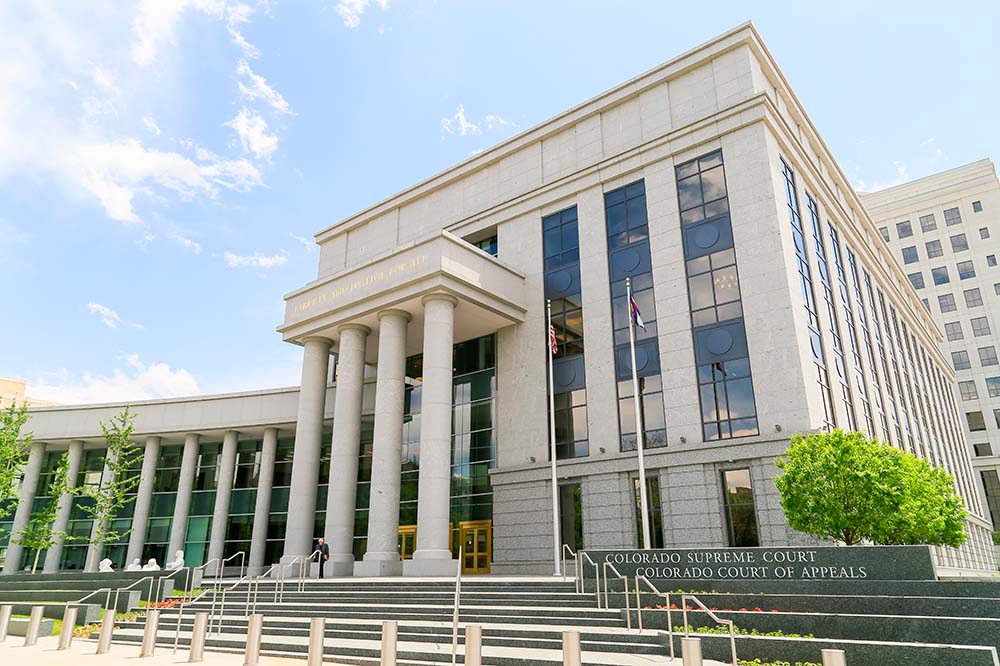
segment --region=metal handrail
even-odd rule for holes
[[[224,615],[226,599],[226,593],[233,590],[252,577],[248,574],[239,579],[239,580],[227,588],[223,588],[221,594],[221,599],[218,620],[216,624],[217,633],[221,634],[222,617]],[[211,635],[211,625],[215,618],[214,616],[210,616],[210,625],[208,630],[208,634]],[[249,604],[245,604],[245,617],[248,617]],[[248,597],[249,595],[249,586],[248,588]],[[213,598],[213,607],[214,605],[214,596]]]
[[[459,543],[458,563],[456,569],[456,575],[454,601],[453,616],[452,639],[452,666],[456,666],[457,658],[458,634],[458,628],[460,612],[461,576],[463,560],[463,548],[464,544]]]
[[[318,549],[307,555],[302,555],[294,557],[288,564],[289,567],[295,563],[299,563],[299,569],[298,592],[304,592],[304,583],[307,566],[307,563],[312,561],[312,558],[321,553]]]
[[[656,595],[664,598],[667,615],[668,637],[671,660],[675,659],[674,641],[671,606],[670,601],[670,594],[661,592],[653,585],[646,576],[642,576],[636,575],[636,593],[638,621],[638,627],[640,631],[643,630],[642,609],[639,592],[639,584],[640,580],[646,584]]]
[[[576,569],[577,553],[567,544],[563,542],[561,551],[562,559],[562,577],[565,582],[567,569],[566,562],[567,564],[566,553],[568,551],[572,555]],[[576,590],[579,594],[579,580],[575,572],[575,581],[577,581]]]
[[[218,573],[218,580],[221,580],[226,563],[231,560],[240,557],[240,578],[244,577],[246,557],[246,551],[238,551],[232,555],[221,560]]]
[[[79,600],[74,602],[70,602],[66,605],[81,605],[88,599],[93,596],[102,592],[106,592],[106,598],[104,606],[105,609],[110,605],[110,594],[113,588],[107,587],[92,591]]]
[[[184,571],[183,567],[163,576],[157,577],[156,588],[156,602],[162,601],[163,593],[163,586],[165,581],[173,579],[176,576]]]
[[[631,620],[629,600],[628,577],[623,575],[609,562],[606,561],[602,563],[602,568],[604,579],[604,586],[605,608],[610,608],[609,604],[608,585],[608,575],[607,571],[609,567],[613,571],[617,578],[624,581],[623,595],[625,600],[627,625],[627,629],[631,629]]]
[[[149,595],[148,599],[152,599],[153,591],[155,580],[155,576],[146,576],[123,588],[115,588],[115,595],[114,610],[117,612],[119,598],[120,598],[120,591],[126,591],[144,582],[148,579],[150,584]]]
[[[712,610],[707,607],[693,595],[689,594],[683,594],[682,599],[683,619],[684,625],[685,637],[689,637],[690,629],[687,619],[687,601],[691,600],[705,612],[707,613],[710,618],[718,624],[727,625],[729,630],[732,658],[732,666],[738,666],[736,651],[734,621],[720,618],[714,614]]]
[[[192,595],[190,601],[181,603],[178,607],[178,613],[175,631],[175,641],[172,653],[176,654],[179,643],[179,635],[184,608],[187,603],[193,603],[208,593],[208,588],[204,588],[201,594],[196,596]],[[188,574],[185,579],[185,593],[191,592],[190,581],[190,576],[196,568],[187,568]],[[213,596],[213,604],[212,608],[214,613],[215,587],[212,588]],[[206,567],[207,563],[198,568]]]
[[[598,564],[591,558],[587,552],[580,550],[579,555],[587,559],[590,564],[594,566],[595,572],[595,595],[597,599],[597,605],[599,609],[601,607],[600,600],[600,570]],[[578,567],[577,575],[579,576],[581,587],[581,591],[585,593],[585,587],[583,579],[583,572],[582,567]]]

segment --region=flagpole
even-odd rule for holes
[[[546,331],[548,366],[550,449],[550,459],[552,496],[554,575],[560,576],[560,559],[561,549],[559,524],[560,524],[557,476],[557,457],[554,400],[553,357],[551,334],[552,329],[551,300],[547,300],[547,313],[548,327]]]
[[[634,405],[636,425],[636,436],[638,459],[640,507],[644,549],[651,549],[651,538],[648,503],[647,498],[644,453],[644,433],[642,419],[641,398],[637,376],[635,346],[634,317],[632,302],[631,282],[628,276],[626,282],[630,350]]]

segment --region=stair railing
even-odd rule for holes
[[[574,577],[576,582],[576,590],[579,594],[579,578],[577,575],[576,569],[578,568],[577,564],[577,554],[568,544],[562,543],[562,575],[564,582],[567,574],[567,560],[566,556],[567,552],[573,557],[575,573]]]
[[[608,581],[608,569],[610,568],[616,578],[624,581],[623,595],[625,602],[627,624],[627,628],[631,630],[631,619],[629,598],[630,596],[629,590],[628,577],[623,575],[609,562],[605,561],[602,565],[604,580],[604,592],[605,608],[610,608],[609,604]]]
[[[238,586],[252,578],[248,575],[245,575],[228,588],[223,588],[221,598],[219,615],[216,624],[217,634],[221,634],[222,619],[224,615],[226,602],[226,596],[227,592],[235,590]],[[249,603],[245,603],[244,616],[249,617]],[[208,634],[211,634],[211,624],[215,617],[210,617],[210,624]],[[248,587],[248,602],[249,600],[249,585]]]
[[[597,607],[601,608],[600,597],[600,570],[598,564],[591,558],[587,552],[581,550],[579,553],[579,557],[585,558],[594,568],[595,572],[595,594],[597,601]],[[583,567],[578,565],[577,569],[578,569],[577,573],[580,585],[580,591],[585,593],[584,574]]]
[[[689,637],[690,629],[687,618],[687,600],[692,601],[705,612],[714,621],[718,624],[728,626],[730,639],[732,662],[732,666],[738,666],[736,653],[735,632],[734,622],[731,620],[719,618],[696,597],[690,594],[682,594],[682,602],[684,629],[685,637]]]
[[[163,586],[165,581],[170,580],[184,571],[184,569],[178,569],[164,576],[157,577],[156,592],[155,600],[158,602],[163,600]],[[187,581],[185,581],[185,586],[187,585]]]
[[[186,603],[181,603],[178,607],[178,612],[175,633],[175,638],[173,650],[173,653],[176,654],[178,648],[182,617]],[[197,596],[192,595],[188,603],[194,603],[206,594],[208,593],[208,588],[203,588],[203,591]],[[216,589],[212,588],[213,598],[212,613],[214,613]],[[187,578],[185,584],[187,593],[191,590],[188,587],[189,580]],[[210,619],[212,616],[210,613]]]
[[[149,594],[148,599],[152,600],[153,594],[153,589],[155,580],[155,576],[146,576],[123,588],[115,588],[114,609],[117,613],[118,604],[121,591],[127,591],[148,580],[149,582]]]
[[[638,627],[640,631],[643,629],[642,610],[640,599],[639,583],[642,582],[656,595],[664,598],[667,616],[668,636],[671,661],[675,658],[674,635],[672,620],[672,611],[670,601],[670,594],[661,592],[653,585],[646,576],[636,576],[636,596],[638,620]]]
[[[451,662],[452,666],[456,666],[457,660],[458,634],[458,628],[460,611],[461,578],[463,559],[463,549],[464,543],[459,545],[458,561],[456,569],[455,588],[453,607],[452,648],[452,658]]]
[[[66,605],[72,606],[83,605],[86,600],[102,592],[106,592],[106,599],[103,608],[107,609],[110,605],[110,595],[113,588],[107,587],[109,588],[101,588],[89,593],[79,600],[74,602],[70,602]]]

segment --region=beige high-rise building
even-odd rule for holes
[[[995,528],[1000,525],[1000,338],[1000,187],[993,162],[985,159],[861,197],[879,227],[879,231],[944,335],[942,347],[956,374],[958,403],[965,435],[971,449],[976,476]]]
[[[26,381],[17,379],[0,377],[0,408],[6,407],[15,402],[20,405],[37,406],[51,406],[59,404],[55,402],[26,396],[27,385]]]

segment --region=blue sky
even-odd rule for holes
[[[314,278],[319,254],[311,243],[313,232],[752,18],[847,175],[862,189],[877,189],[985,157],[1000,157],[1000,133],[997,129],[1000,2],[950,3],[947,13],[908,2],[765,5],[746,3],[353,0],[314,2],[235,0],[154,0],[63,2],[11,2],[0,4],[0,268],[6,316],[0,331],[0,374],[26,379],[29,395],[68,402],[150,398],[295,385],[299,377],[301,352],[273,331],[283,318],[283,295]]]

